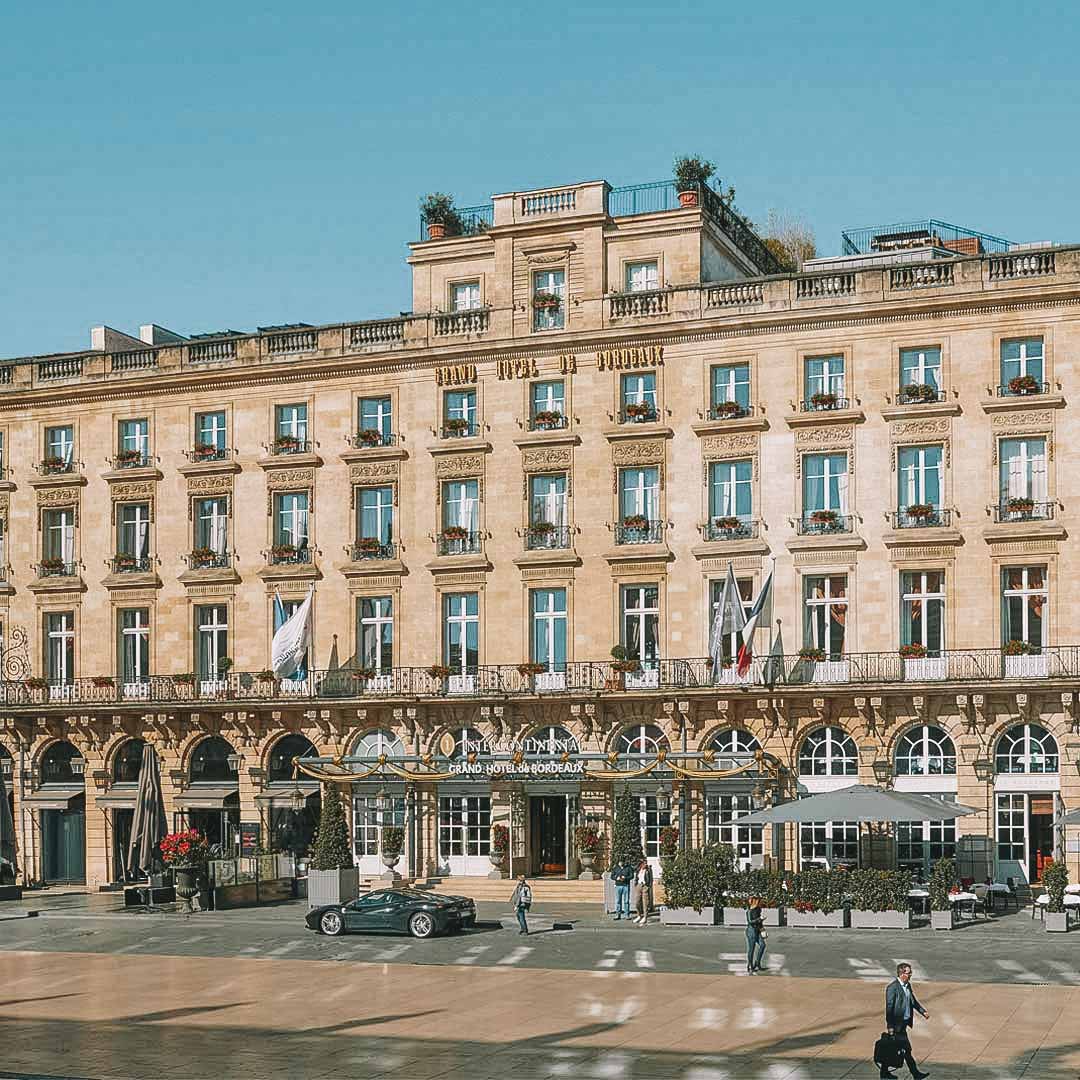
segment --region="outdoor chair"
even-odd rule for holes
[[[1005,907],[1007,912],[1009,902],[1013,905],[1015,911],[1018,913],[1019,909],[1019,902],[1015,885],[1015,881],[1013,877],[1008,877],[1005,883],[1008,889],[1008,894],[1004,897]]]
[[[984,918],[989,918],[991,914],[991,906],[990,908],[991,896],[988,886],[984,884],[976,884],[971,887],[971,891],[977,898],[975,902],[971,905],[973,916],[977,914],[980,909]]]

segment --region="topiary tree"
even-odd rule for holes
[[[611,849],[611,862],[613,866],[622,863],[627,863],[636,867],[644,856],[641,841],[640,816],[639,799],[631,793],[629,786],[626,786],[621,794],[616,797],[615,819]]]
[[[340,790],[336,783],[326,783],[322,794],[320,823],[314,849],[313,867],[317,870],[331,870],[350,869],[354,866]]]
[[[1047,910],[1051,913],[1061,913],[1065,911],[1065,890],[1069,883],[1069,873],[1065,863],[1055,860],[1045,864],[1043,871],[1043,883],[1047,891],[1048,899]]]
[[[930,910],[938,912],[946,912],[951,910],[949,895],[950,891],[956,882],[956,867],[953,860],[946,858],[941,858],[934,863],[931,872],[928,891]]]

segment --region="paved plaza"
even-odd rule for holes
[[[560,908],[554,929],[523,939],[498,927],[500,905],[484,905],[476,932],[424,942],[398,937],[325,938],[302,929],[302,906],[185,916],[117,913],[107,901],[58,898],[42,904],[39,918],[0,922],[0,1077],[40,1078],[407,1077],[418,1080],[512,1077],[516,1080],[676,1078],[683,1080],[816,1080],[877,1075],[868,1058],[881,1027],[883,988],[899,958],[914,961],[919,994],[933,1019],[915,1030],[916,1053],[935,1077],[1074,1079],[1080,1074],[1080,938],[1048,936],[1024,914],[952,934],[772,931],[767,976],[750,978],[742,972],[742,933],[612,925],[588,909]]]

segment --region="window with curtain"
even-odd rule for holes
[[[939,347],[911,348],[900,350],[900,388],[926,386],[936,391],[941,390],[941,351]]]
[[[224,409],[209,412],[197,413],[195,420],[195,435],[196,449],[201,448],[223,452],[226,448],[226,415]]]
[[[148,420],[144,418],[139,419],[123,420],[118,423],[118,449],[121,454],[136,455],[135,460],[144,461],[148,459],[149,453],[149,432]]]
[[[450,668],[452,673],[462,675],[475,674],[478,669],[478,648],[479,628],[478,593],[444,594],[443,601],[443,647],[444,663]]]
[[[1013,641],[1022,642],[1040,651],[1045,644],[1045,608],[1048,601],[1047,567],[1041,566],[1006,567],[1002,572],[1003,630],[1003,645]]]
[[[149,611],[143,608],[123,609],[118,613],[119,643],[118,653],[120,657],[121,680],[124,685],[148,681],[150,674],[150,640]]]
[[[73,507],[42,511],[43,558],[49,561],[62,563],[65,572],[72,573],[75,562],[75,512]]]
[[[393,667],[393,607],[392,596],[358,598],[357,606],[358,610],[358,664],[379,674],[389,674]]]
[[[659,503],[659,470],[655,467],[634,467],[619,470],[620,517],[624,522],[627,518],[641,516],[651,523],[660,520]]]
[[[479,482],[476,478],[457,481],[445,481],[442,486],[443,528],[459,527],[471,535],[479,532]]]
[[[477,280],[465,282],[456,283],[451,286],[452,311],[461,311],[477,309],[481,307],[481,297],[480,282]]]
[[[228,656],[228,610],[226,605],[198,605],[195,610],[196,650],[197,672],[201,680],[215,680],[220,674],[220,661]]]
[[[308,408],[306,403],[298,403],[275,406],[275,435],[277,439],[291,439],[301,443],[306,442],[308,438]]]
[[[276,546],[290,546],[300,550],[308,548],[309,539],[309,492],[282,492],[274,496],[274,542]]]
[[[999,487],[1002,506],[1007,508],[1015,500],[1029,500],[1036,504],[1045,504],[1048,500],[1048,475],[1046,439],[1039,437],[1030,438],[1007,438],[999,440]]]
[[[150,507],[148,503],[122,503],[117,508],[117,554],[130,556],[140,559],[149,558]]]
[[[464,435],[476,434],[477,428],[477,397],[475,389],[445,391],[443,396],[444,416],[443,427],[448,431]]]
[[[546,380],[532,383],[530,388],[531,418],[535,421],[538,416],[550,416],[557,414],[562,417],[566,416],[565,397],[565,384],[563,380]]]
[[[197,499],[194,505],[194,545],[196,549],[207,549],[218,555],[224,555],[228,549],[228,502],[225,496]]]
[[[45,429],[45,458],[47,462],[69,466],[73,463],[74,441],[74,430],[72,425],[51,426]]]
[[[1059,768],[1058,746],[1052,734],[1039,724],[1020,724],[1008,729],[999,740],[996,753],[996,772],[1001,773],[1057,773]]]
[[[45,615],[45,644],[46,676],[50,685],[65,685],[74,680],[75,639],[74,617],[73,612],[50,612]]]
[[[549,672],[560,672],[565,670],[567,657],[567,593],[565,588],[530,590],[530,610],[532,627],[531,642],[531,662],[543,664]]]
[[[828,356],[807,358],[804,363],[806,402],[812,404],[815,395],[833,395],[837,400],[845,398],[845,359],[843,355]]]
[[[659,287],[658,266],[656,261],[626,263],[626,292],[641,292],[655,290]]]
[[[659,588],[654,584],[621,586],[623,645],[630,659],[635,659],[644,667],[651,668],[657,666],[659,659]]]
[[[387,545],[393,541],[393,489],[389,486],[358,489],[356,498],[357,512],[357,540],[362,540],[366,538],[377,539],[380,544]]]
[[[711,404],[714,409],[718,406],[729,403],[738,404],[745,412],[750,407],[750,366],[747,362],[738,364],[714,365],[711,369]]]
[[[537,304],[542,296],[556,297],[559,303],[549,306],[534,306],[534,329],[540,330],[562,328],[565,323],[565,272],[561,270],[534,271],[533,278],[533,296],[537,298]]]
[[[898,510],[902,512],[913,506],[931,506],[936,510],[941,508],[943,467],[942,446],[900,446],[897,451],[898,493]]]
[[[804,516],[815,511],[832,511],[841,516],[848,515],[848,462],[846,454],[805,454],[802,459],[803,485],[803,504]]]
[[[358,425],[360,431],[374,431],[384,436],[388,436],[393,433],[392,416],[392,400],[390,396],[361,397],[358,402]]]
[[[1044,358],[1044,344],[1042,336],[1026,338],[1005,340],[1001,342],[1001,384],[1008,389],[1013,379],[1030,377],[1040,388],[1045,381]]]
[[[714,519],[735,517],[747,524],[753,517],[752,498],[752,460],[746,459],[731,461],[714,461],[709,464],[709,484],[710,518]]]
[[[940,656],[944,646],[945,585],[943,571],[910,571],[901,573],[901,645],[922,645],[930,656]]]
[[[655,372],[623,373],[620,378],[620,393],[621,407],[624,418],[641,420],[656,418],[658,411],[656,376]]]
[[[554,475],[532,475],[529,479],[530,501],[530,526],[534,529],[538,526],[551,525],[555,531],[563,529],[567,523],[567,474]]]
[[[804,579],[804,647],[823,651],[828,659],[838,659],[843,655],[845,639],[845,627],[848,607],[847,594],[847,577],[843,575],[813,576]]]

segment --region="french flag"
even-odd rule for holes
[[[752,663],[754,634],[759,623],[763,620],[768,624],[772,618],[772,605],[771,590],[773,573],[770,572],[748,614],[742,633],[743,642],[737,657],[737,673],[744,676]]]

